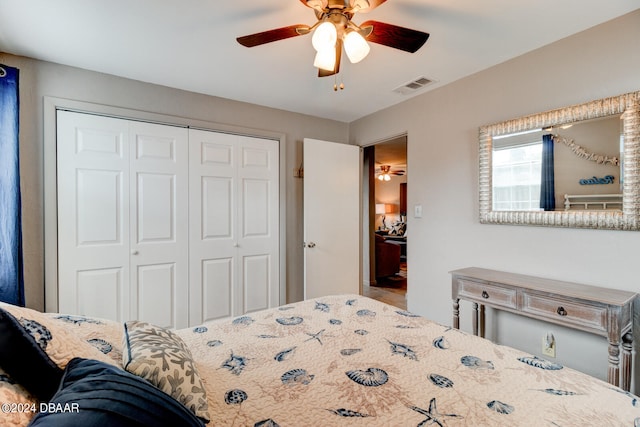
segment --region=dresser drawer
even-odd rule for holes
[[[572,301],[565,299],[528,293],[529,292],[523,291],[523,304],[522,311],[536,316],[543,319],[548,319],[561,324],[565,323],[569,326],[573,326],[584,329],[603,332],[607,332],[607,308],[600,306]]]
[[[493,306],[498,306],[506,308],[516,309],[516,290],[511,288],[506,288],[481,282],[478,282],[466,279],[458,279],[458,290],[460,298],[468,298],[482,304],[484,300],[485,302]]]

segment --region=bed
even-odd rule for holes
[[[168,330],[140,322],[122,323],[61,314],[45,314],[4,304],[2,322],[17,320],[40,343],[48,341],[44,352],[56,369],[64,369],[60,385],[54,383],[54,395],[47,399],[54,407],[43,407],[30,392],[6,372],[0,372],[0,397],[4,403],[22,404],[21,409],[33,403],[37,411],[13,411],[3,404],[4,425],[27,425],[31,419],[38,425],[62,425],[41,423],[60,415],[71,421],[93,409],[91,401],[82,397],[82,390],[70,400],[60,398],[68,383],[79,382],[96,364],[113,376],[128,375],[160,388],[173,384],[165,392],[189,408],[192,417],[183,424],[208,422],[210,426],[489,426],[640,426],[640,404],[637,397],[607,383],[558,364],[460,331],[383,303],[355,295],[339,295],[315,299],[180,330]],[[3,327],[0,368],[15,372],[17,368],[5,360],[11,357]],[[116,413],[122,405],[117,390],[106,398]],[[134,418],[141,421],[145,402],[135,402]],[[157,371],[165,364],[169,366],[163,383]]]

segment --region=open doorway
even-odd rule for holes
[[[407,161],[407,136],[403,135],[365,148],[364,159],[365,183],[364,187],[365,213],[366,234],[368,238],[368,264],[368,276],[366,270],[364,276],[369,278],[363,282],[363,295],[406,309],[407,273],[408,269],[407,258],[407,180],[408,176]]]

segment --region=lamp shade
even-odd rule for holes
[[[317,52],[325,51],[335,47],[335,44],[337,40],[337,31],[335,26],[332,22],[325,21],[316,28],[313,35],[312,40],[312,44],[314,48]]]
[[[352,30],[346,33],[344,37],[344,45],[345,51],[351,63],[357,63],[364,59],[368,54],[370,50],[370,47],[362,35],[357,32]]]
[[[384,203],[380,203],[375,205],[376,209],[375,212],[376,214],[380,214],[384,215],[386,212],[385,208],[385,204]]]
[[[329,71],[333,71],[335,67],[336,55],[336,50],[334,47],[330,47],[330,48],[323,50],[318,51],[315,57],[313,65],[318,68]]]

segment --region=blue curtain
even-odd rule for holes
[[[545,211],[551,211],[555,210],[555,194],[554,171],[554,147],[551,133],[543,136],[542,147],[541,184],[540,193],[540,208]]]
[[[0,64],[0,301],[24,306],[24,293],[22,243],[21,208],[20,180],[19,171],[19,105],[18,88],[19,70]]]

